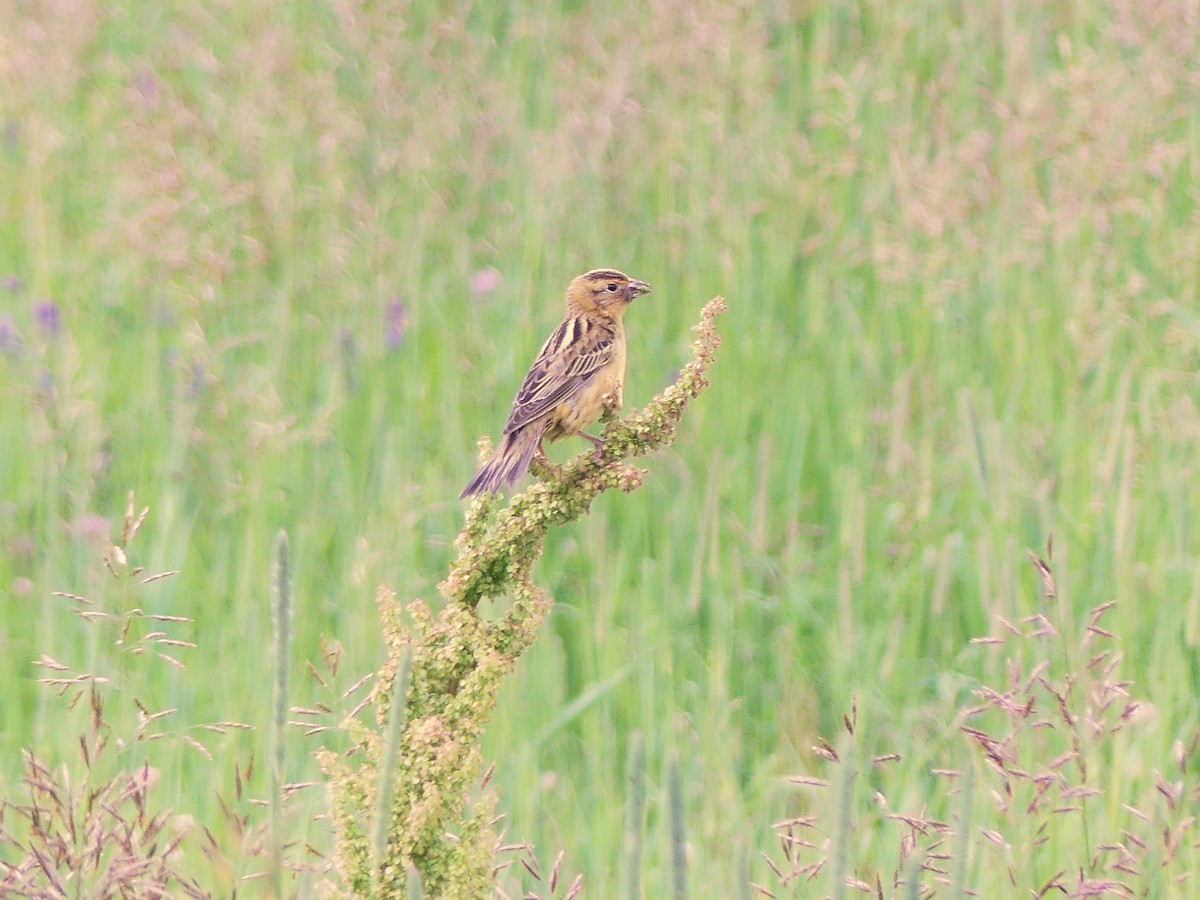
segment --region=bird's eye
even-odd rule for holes
[[[610,282],[607,286],[608,292],[614,292],[618,289],[618,285],[614,282]]]

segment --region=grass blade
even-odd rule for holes
[[[284,740],[288,701],[288,663],[291,639],[291,598],[289,552],[289,544],[286,532],[281,530],[276,539],[275,548],[273,621],[274,641],[273,664],[274,668],[272,713],[270,724],[270,793],[269,797],[272,843],[271,882],[275,897],[283,898],[283,870],[284,826],[282,804],[286,762],[286,750]]]

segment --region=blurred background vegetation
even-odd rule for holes
[[[783,777],[816,767],[810,748],[855,702],[864,753],[901,753],[876,790],[895,805],[933,803],[928,770],[967,764],[952,722],[977,682],[1004,672],[1004,660],[969,640],[1040,609],[1039,582],[1025,555],[1052,540],[1060,600],[1079,615],[1105,601],[1141,717],[1106,758],[1103,820],[1196,729],[1200,622],[1200,314],[1200,22],[1189,0],[953,2],[567,3],[0,0],[0,793],[16,794],[23,746],[53,759],[72,755],[76,729],[30,663],[43,654],[111,679],[117,696],[177,712],[175,729],[232,719],[261,729],[210,739],[214,763],[183,741],[128,748],[130,765],[153,752],[166,802],[209,824],[236,762],[262,752],[269,699],[269,552],[278,528],[289,531],[294,561],[295,667],[339,641],[348,684],[383,658],[373,598],[377,584],[433,600],[462,520],[457,494],[475,468],[477,435],[498,432],[519,379],[558,317],[565,282],[590,267],[617,266],[656,288],[631,311],[627,405],[641,405],[682,363],[699,306],[715,293],[730,298],[714,382],[638,494],[601,499],[590,518],[551,537],[537,576],[558,601],[551,622],[510,683],[485,743],[509,836],[583,874],[591,896],[613,896],[621,880],[627,742],[639,730],[647,755],[646,897],[665,895],[667,758],[679,754],[695,891],[729,897],[750,878],[767,883],[772,821],[808,808]],[[118,658],[54,591],[188,619],[178,660]],[[131,490],[151,511],[130,555],[149,572],[181,570],[130,597],[104,568]],[[322,846],[324,795],[312,790],[293,835]],[[296,734],[288,752],[293,780],[316,778],[313,741]],[[297,678],[296,705],[312,706],[323,688]]]

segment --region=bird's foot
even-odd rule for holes
[[[580,432],[580,435],[590,441],[594,447],[593,460],[598,463],[602,461],[602,453],[605,446],[604,439],[591,435],[585,432]]]

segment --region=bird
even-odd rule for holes
[[[460,495],[460,499],[514,485],[528,469],[535,453],[542,453],[542,442],[577,434],[591,440],[598,454],[604,441],[583,431],[607,407],[620,410],[626,361],[626,340],[622,316],[637,297],[651,292],[651,286],[614,269],[600,267],[573,278],[566,291],[564,319],[541,348],[516,395],[498,449],[469,482]]]

